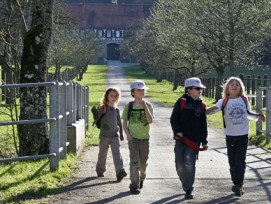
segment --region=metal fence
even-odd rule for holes
[[[60,159],[66,159],[67,149],[68,144],[67,139],[67,126],[70,126],[78,120],[81,119],[85,119],[86,124],[86,129],[88,129],[89,125],[88,121],[89,117],[89,92],[88,87],[81,85],[75,82],[69,82],[61,81],[63,82],[53,81],[55,82],[34,83],[16,84],[12,84],[0,85],[0,89],[13,89],[25,87],[39,87],[43,86],[48,87],[49,97],[49,118],[31,119],[27,120],[15,121],[0,121],[0,126],[13,125],[28,124],[32,124],[44,122],[48,123],[50,127],[49,138],[49,154],[37,155],[12,158],[5,158],[0,160],[0,163],[35,159],[44,158],[50,158],[50,170],[53,171],[58,169]]]
[[[257,121],[256,124],[256,131],[259,132],[264,133],[266,136],[266,143],[270,143],[269,142],[271,138],[271,87],[269,86],[267,87],[259,87],[256,91],[256,95],[249,95],[249,98],[256,98],[256,112],[259,113],[265,112],[266,118],[265,124],[266,126],[264,131],[263,129],[263,125],[262,121]]]

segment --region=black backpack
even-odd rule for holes
[[[93,126],[98,127],[96,128],[100,129],[102,117],[106,114],[107,109],[106,105],[103,105],[103,111],[101,115],[99,115],[99,108],[101,107],[97,106],[98,107],[94,106],[91,109],[91,111],[93,115],[93,119],[94,121],[92,125]]]

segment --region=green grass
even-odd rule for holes
[[[38,160],[36,161],[15,162],[7,164],[0,164],[0,203],[47,203],[48,197],[55,194],[60,187],[68,183],[73,170],[76,166],[76,159],[74,155],[68,153],[67,160],[61,160],[58,171],[50,172],[50,168],[49,159]],[[107,69],[106,65],[97,66],[95,65],[90,65],[87,71],[83,76],[83,80],[79,82],[81,85],[89,87],[89,98],[90,96],[89,109],[90,113],[89,118],[90,119],[89,124],[91,125],[93,120],[90,109],[92,105],[98,105],[105,91],[105,78]],[[99,130],[90,126],[87,131],[86,146],[99,144]],[[2,127],[0,128],[1,134],[0,140],[2,147],[1,145],[0,153],[4,151],[9,151],[3,148],[8,145],[4,142],[10,143],[6,140],[11,137],[11,133],[9,129]],[[0,120],[3,121],[7,119],[7,115],[0,114]]]
[[[177,90],[173,91],[173,84],[168,82],[169,81],[164,80],[158,83],[155,78],[146,76],[145,71],[138,66],[131,67],[126,67],[125,72],[131,82],[136,79],[140,79],[145,81],[146,85],[150,88],[147,92],[146,96],[164,104],[168,106],[173,106],[176,101],[184,92],[184,87],[179,86]],[[271,142],[268,144],[266,144],[264,134],[256,135],[256,123],[252,121],[250,123],[250,140],[252,144],[259,145],[271,149]],[[217,113],[207,116],[208,123],[211,127],[222,129],[223,127],[223,123],[221,111]],[[209,107],[214,105],[215,101],[214,99],[203,97],[204,103]]]

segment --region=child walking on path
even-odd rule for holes
[[[126,104],[122,115],[124,132],[126,133],[129,147],[130,157],[130,177],[131,183],[129,187],[132,194],[139,194],[140,190],[143,186],[144,179],[146,178],[146,172],[147,162],[149,154],[149,137],[150,125],[153,119],[153,109],[152,104],[148,103],[143,99],[145,95],[148,88],[143,81],[138,80],[131,83],[131,94],[134,100]]]
[[[120,181],[127,175],[123,166],[123,162],[122,157],[120,151],[120,145],[119,136],[121,141],[123,138],[123,133],[119,110],[117,107],[118,102],[120,98],[120,91],[115,88],[110,88],[106,90],[103,98],[102,105],[99,110],[99,116],[101,117],[100,134],[99,152],[96,167],[97,177],[104,177],[104,173],[106,170],[106,162],[109,145],[111,148],[116,174],[117,180]]]
[[[197,155],[199,150],[208,150],[207,142],[208,144],[207,137],[208,133],[207,132],[206,111],[206,107],[200,98],[201,93],[204,88],[206,88],[201,82],[199,78],[193,77],[185,80],[185,92],[176,102],[173,109],[170,120],[171,126],[174,134],[175,144],[174,153],[175,151],[175,160],[176,170],[180,180],[182,184],[182,187],[185,192],[185,199],[193,199],[193,193],[192,195],[194,180],[195,182],[195,166]],[[202,144],[202,148],[199,148],[200,144]]]
[[[230,168],[231,179],[233,183],[232,190],[236,196],[242,196],[244,193],[243,189],[245,169],[246,169],[246,154],[248,145],[249,123],[248,118],[265,121],[265,116],[260,114],[252,113],[250,104],[245,94],[245,88],[243,83],[240,78],[234,77],[230,77],[224,85],[223,90],[223,98],[218,101],[215,106],[213,106],[207,109],[207,114],[216,112],[220,110],[222,111],[224,126],[224,132],[226,136],[226,141],[228,160]]]

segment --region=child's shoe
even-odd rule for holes
[[[138,188],[134,187],[130,187],[130,193],[133,194],[139,194],[140,192],[140,190]]]
[[[127,176],[127,174],[125,170],[121,170],[117,175],[117,181],[121,181],[123,178]]]
[[[186,190],[185,199],[189,200],[187,199],[193,199],[193,197],[192,193],[193,189],[188,189],[190,190]]]
[[[244,193],[243,189],[241,185],[234,185],[233,187],[232,185],[232,190],[235,194],[237,196],[241,197]]]
[[[97,177],[104,177],[104,174],[102,173],[97,173]]]

